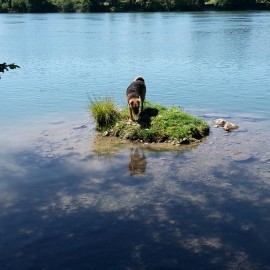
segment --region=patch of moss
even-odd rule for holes
[[[130,123],[128,121],[129,112],[127,107],[123,111],[117,110],[115,106],[113,108],[112,114],[116,116],[114,121],[102,121],[102,125],[99,121],[100,117],[94,116],[97,123],[97,129],[103,132],[104,135],[109,136],[115,136],[122,139],[135,140],[143,142],[168,142],[176,144],[181,144],[194,142],[201,139],[209,134],[209,125],[203,120],[188,113],[181,111],[178,107],[167,108],[158,104],[152,104],[148,102],[145,102],[144,109],[140,114],[136,122]],[[93,115],[93,103],[90,107]],[[103,124],[108,122],[107,126]],[[96,109],[94,113],[97,113]]]

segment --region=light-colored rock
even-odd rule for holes
[[[222,126],[222,127],[226,124],[226,120],[222,119],[223,118],[219,118],[213,121],[213,123],[217,126]]]
[[[238,126],[228,121],[227,120],[223,128],[223,129],[228,132],[235,130],[239,127]]]
[[[239,128],[238,126],[230,122],[225,120],[226,119],[219,118],[214,120],[213,121],[213,122],[216,128],[217,127],[223,127],[224,130],[228,132],[235,130]]]

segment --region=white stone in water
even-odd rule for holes
[[[227,121],[221,118],[219,118],[213,121],[215,125],[220,126],[224,126],[226,122]]]
[[[224,128],[224,130],[229,132],[230,131],[234,130],[238,128],[238,126],[228,121],[226,121],[226,122],[223,128]]]

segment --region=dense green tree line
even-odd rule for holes
[[[208,7],[224,9],[251,9],[259,7],[270,7],[270,0],[150,0],[108,0],[104,1],[100,0],[0,0],[0,12],[102,12],[125,11],[173,11],[196,10],[202,10]]]

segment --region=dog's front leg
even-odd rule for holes
[[[129,105],[129,110],[130,114],[129,121],[132,122],[133,120],[133,115],[132,110]]]

